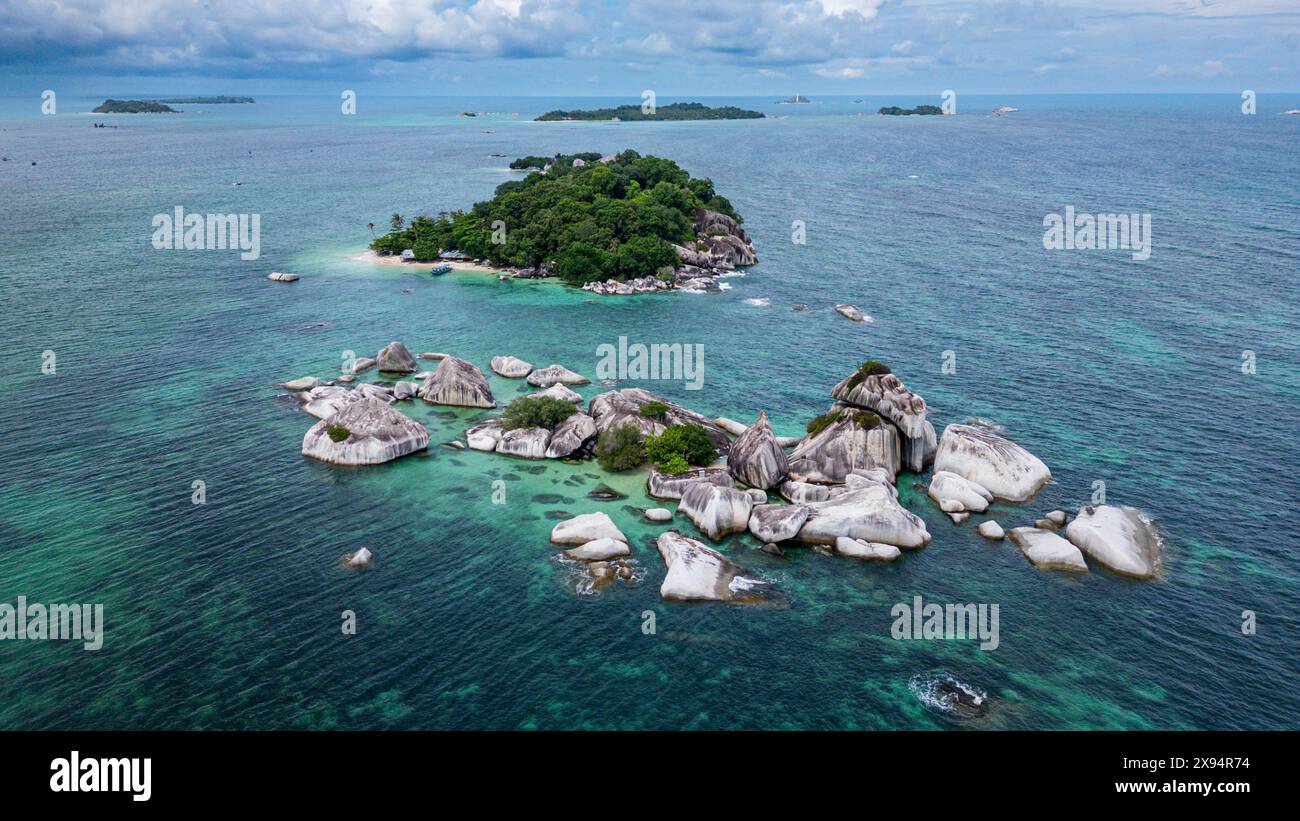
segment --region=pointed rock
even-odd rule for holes
[[[728,468],[734,477],[751,487],[766,490],[776,487],[782,482],[788,469],[788,459],[776,440],[765,412],[761,410],[758,419],[732,443],[727,459]]]
[[[436,370],[425,381],[418,394],[427,402],[434,404],[488,408],[497,406],[485,376],[474,365],[462,359],[448,356],[441,360]]]
[[[379,351],[375,359],[380,372],[401,373],[412,373],[416,371],[418,366],[416,359],[400,341],[394,341]]]

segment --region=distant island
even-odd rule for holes
[[[712,275],[757,262],[750,239],[740,227],[741,218],[708,178],[693,178],[673,161],[628,150],[606,157],[594,152],[548,157],[521,157],[510,164],[513,168],[543,169],[521,180],[502,183],[490,200],[436,219],[421,215],[408,221],[393,213],[390,231],[369,245],[377,254],[418,261],[482,259],[518,278],[558,276],[563,282],[600,293],[641,293],[682,287],[717,291]]]
[[[882,115],[898,116],[899,115],[942,115],[943,111],[939,106],[929,105],[921,105],[911,109],[906,109],[896,106],[889,106],[880,108],[878,113]]]
[[[167,99],[161,99],[156,102],[170,104],[251,104],[256,102],[252,97],[232,96],[213,96],[211,97],[190,97]]]
[[[779,104],[810,104],[812,101],[797,94],[792,97],[779,101]]]
[[[753,119],[766,117],[763,113],[731,106],[709,107],[699,103],[674,103],[669,105],[656,107],[649,113],[643,113],[641,106],[632,104],[611,108],[588,110],[554,110],[537,117],[535,121],[670,121]]]
[[[91,113],[122,113],[126,114],[145,113],[181,113],[162,102],[149,100],[121,100],[109,99],[94,109]]]

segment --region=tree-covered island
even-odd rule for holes
[[[91,113],[181,113],[165,104],[158,101],[148,100],[121,100],[109,99],[94,109]]]
[[[398,255],[417,261],[459,258],[482,259],[521,278],[552,276],[599,293],[633,293],[683,287],[714,290],[713,275],[757,262],[751,241],[740,226],[741,218],[708,178],[694,178],[672,160],[627,151],[603,157],[594,153],[518,158],[511,167],[544,169],[498,186],[494,198],[436,218],[420,215],[408,221],[394,213],[390,231],[372,241],[370,248],[380,255]]]
[[[903,115],[942,115],[943,111],[939,106],[929,105],[920,105],[911,109],[906,109],[896,106],[889,106],[880,108],[878,113],[882,115],[898,116]]]
[[[537,117],[535,121],[605,121],[617,119],[621,121],[672,121],[754,119],[766,117],[763,113],[731,106],[711,107],[696,102],[686,103],[675,103],[664,106],[659,106],[648,112],[643,112],[642,107],[635,104],[590,110],[554,110]]]

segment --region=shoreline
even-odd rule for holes
[[[449,265],[455,271],[471,271],[483,273],[504,274],[513,274],[511,270],[470,262],[446,260],[433,262],[408,262],[395,255],[380,255],[371,250],[367,250],[360,254],[350,258],[355,261],[368,262],[387,266],[408,268],[413,270],[428,269],[443,264]]]

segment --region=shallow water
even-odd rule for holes
[[[1293,525],[1298,400],[1296,272],[1300,251],[1296,118],[1270,115],[1289,101],[1262,96],[1252,118],[1229,96],[963,97],[958,118],[854,117],[910,98],[839,99],[801,107],[727,99],[783,118],[719,123],[536,124],[525,120],[549,108],[599,105],[595,100],[363,98],[350,118],[329,98],[274,98],[169,116],[82,115],[100,100],[60,99],[60,116],[39,117],[37,101],[0,100],[0,179],[6,205],[0,264],[6,380],[0,381],[0,523],[6,536],[0,601],[103,602],[108,628],[102,651],[62,642],[0,641],[0,728],[1223,728],[1296,726],[1299,578]],[[1099,570],[1078,578],[1035,571],[1009,542],[991,543],[948,521],[903,474],[899,492],[935,536],[932,545],[885,567],[790,549],[785,560],[761,554],[746,534],[721,548],[783,591],[787,607],[664,604],[657,595],[662,574],[640,473],[605,477],[596,464],[536,463],[440,447],[487,412],[416,404],[403,410],[431,427],[429,452],[363,470],[325,466],[298,455],[311,420],[275,383],[292,377],[335,374],[346,350],[369,356],[390,340],[465,357],[484,369],[496,353],[594,374],[598,344],[633,341],[704,345],[704,389],[667,381],[638,384],[708,414],[749,421],[764,408],[780,434],[795,434],[830,403],[828,390],[867,356],[882,359],[929,402],[936,427],[975,416],[992,420],[1051,466],[1055,481],[1030,503],[990,509],[1009,528],[1088,501],[1100,479],[1111,503],[1139,506],[1160,522],[1169,543],[1163,579],[1135,583]],[[356,259],[390,213],[437,213],[489,197],[515,155],[630,148],[669,157],[714,182],[744,216],[762,262],[722,294],[592,298],[562,286],[459,272],[436,278]],[[547,540],[554,511],[607,511],[630,538],[644,580],[580,596]],[[1044,251],[1041,219],[1068,204],[1087,212],[1151,212],[1156,246],[1145,263],[1122,252]],[[150,218],[179,205],[196,211],[261,213],[262,259],[245,263],[232,251],[154,251]],[[893,641],[890,608],[917,594],[932,602],[998,603],[1001,646],[985,653],[975,641]],[[984,716],[959,722],[916,697],[917,675],[950,676],[989,696]],[[343,572],[337,559],[365,544],[377,555],[373,571]],[[855,302],[875,321],[854,325],[830,310],[836,302]],[[630,496],[606,503],[584,498],[602,480]],[[491,375],[502,403],[526,386]],[[293,286],[265,281],[271,269],[301,273]],[[1258,635],[1241,634],[1242,610],[1258,613]],[[341,635],[342,610],[356,611],[358,634]],[[807,222],[807,244],[790,242],[792,220]],[[207,505],[190,504],[193,480],[206,482]],[[977,114],[1004,103],[1023,110],[1006,118]],[[57,352],[57,374],[41,374],[42,351]],[[1258,373],[1240,372],[1244,350],[1256,352]],[[657,633],[642,633],[644,611],[655,611]],[[491,503],[496,479],[505,481],[506,504]],[[943,352],[956,352],[956,374],[942,372]],[[506,113],[464,120],[462,109]]]

